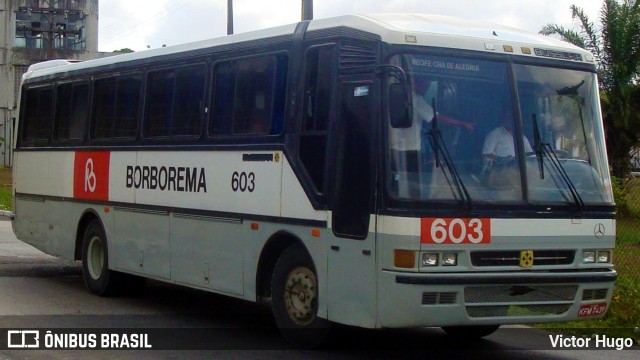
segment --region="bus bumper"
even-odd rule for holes
[[[579,319],[600,318],[604,316],[610,302],[617,273],[613,269],[605,271],[581,272],[546,272],[542,273],[524,272],[507,273],[503,272],[453,274],[418,274],[387,271],[382,272],[379,290],[379,323],[381,327],[458,326],[475,325],[537,323],[548,322],[561,322]]]

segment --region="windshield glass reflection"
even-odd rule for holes
[[[530,201],[535,202],[562,202],[607,203],[611,202],[609,173],[606,164],[605,152],[598,107],[597,86],[594,73],[521,65],[514,65],[525,135],[531,137],[535,136],[537,125],[539,153],[534,157],[529,156],[526,160],[526,170]]]
[[[507,63],[448,57],[413,55],[405,55],[394,58],[395,64],[406,69],[411,88],[414,108],[412,126],[405,129],[389,129],[391,177],[390,181],[391,193],[399,199],[441,200],[498,202],[503,201],[523,201],[520,171],[515,155],[518,143],[511,134],[515,126],[516,117],[513,110]]]
[[[604,150],[595,77],[592,73],[514,64],[519,98],[514,99],[509,74],[509,65],[505,62],[427,55],[397,55],[392,60],[392,64],[405,69],[413,101],[413,120],[409,128],[388,128],[388,190],[393,198],[409,201],[443,201],[465,203],[517,203],[530,202],[590,204],[595,203],[610,203],[609,177]],[[538,139],[534,133],[533,117],[537,117]],[[517,113],[515,104],[519,104],[522,113]],[[527,194],[522,180],[527,181]]]

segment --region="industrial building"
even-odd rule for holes
[[[98,0],[0,0],[0,134],[2,145],[0,145],[0,165],[11,166],[12,162],[11,153],[13,129],[17,112],[21,77],[30,65],[40,62],[54,59],[87,60],[105,56],[98,52]]]

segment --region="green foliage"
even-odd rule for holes
[[[123,48],[119,50],[115,50],[112,52],[117,53],[132,53],[135,51],[129,48]]]
[[[581,30],[575,31],[550,23],[541,29],[540,33],[548,36],[555,35],[566,41],[590,51],[597,60],[597,67],[601,89],[601,99],[607,143],[607,148],[614,175],[625,178],[629,171],[630,150],[640,145],[640,88],[638,81],[640,77],[640,0],[603,0],[599,27],[591,21],[581,8],[571,5],[572,16]]]
[[[625,217],[629,216],[628,200],[626,195],[624,183],[624,179],[619,178],[612,175],[612,187],[614,198],[616,205],[616,212],[619,217]]]
[[[625,276],[619,276],[617,280],[611,304],[607,314],[604,319],[616,325],[614,327],[627,328],[632,328],[640,325],[640,280]]]
[[[9,188],[8,188],[4,186],[1,187],[0,188],[0,210],[4,210],[11,211],[12,209],[12,194],[10,186]]]

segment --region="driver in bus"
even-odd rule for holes
[[[515,145],[513,136],[514,126],[514,121],[508,110],[501,110],[500,117],[501,124],[487,134],[483,146],[482,154],[483,160],[483,167],[481,173],[481,177],[485,182],[489,182],[489,176],[496,172],[506,167],[515,157]],[[530,144],[527,138],[523,134],[523,141],[525,153],[533,152]]]

